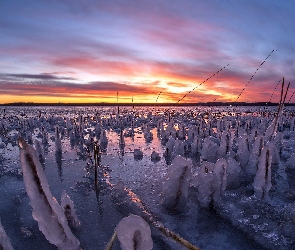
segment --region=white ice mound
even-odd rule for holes
[[[175,144],[175,139],[171,136],[170,136],[166,145],[166,149],[164,153],[163,154],[164,157],[171,157],[171,156],[173,149],[173,148]]]
[[[214,199],[215,201],[219,201],[221,197],[219,196],[223,195],[224,191],[226,190],[227,182],[227,163],[225,159],[218,159],[216,163],[215,162],[214,173],[217,177],[217,189],[215,193],[214,194]]]
[[[49,242],[57,246],[61,250],[80,250],[79,242],[72,232],[68,225],[68,223],[62,208],[52,195],[44,172],[37,155],[36,151],[32,146],[27,144],[22,138],[19,138],[20,154],[20,158],[26,191],[30,199],[30,203],[33,209],[32,213],[33,217],[38,223],[39,228]]]
[[[264,146],[264,138],[262,135],[258,135],[255,140],[254,143],[251,155],[250,155],[248,163],[246,167],[246,169],[247,173],[251,175],[255,175],[258,167],[258,157],[260,157],[262,150],[262,149]]]
[[[217,176],[213,171],[214,171],[215,166],[212,162],[203,161],[200,167],[198,177],[198,198],[199,202],[202,207],[208,207],[213,204],[213,194],[216,192],[217,188],[218,181]]]
[[[139,216],[130,214],[128,217],[123,218],[118,224],[116,228],[117,234],[117,236],[120,242],[122,250],[151,250],[153,247],[153,242],[151,236],[151,232],[150,227],[146,221]]]
[[[172,154],[172,158],[173,158],[178,155],[184,156],[185,152],[185,147],[186,147],[185,143],[177,138],[176,137],[174,148],[173,146]]]
[[[35,148],[38,156],[39,156],[39,161],[42,163],[44,160],[44,158],[41,146],[39,141],[37,140],[35,140],[34,143]]]
[[[239,141],[238,146],[239,147],[237,152],[238,160],[242,169],[245,169],[248,163],[250,155],[250,148],[248,135],[245,135],[241,137]]]
[[[259,160],[258,168],[255,176],[253,184],[254,190],[254,194],[257,199],[266,200],[264,201],[269,201],[269,190],[270,190],[272,186],[271,181],[271,166],[272,158],[271,151],[270,147],[266,146],[262,149],[262,151]]]
[[[73,201],[71,199],[65,190],[63,190],[61,197],[61,206],[63,209],[63,210],[68,222],[68,224],[71,228],[75,228],[79,226],[80,224],[80,222],[76,214]]]
[[[219,147],[214,141],[213,137],[210,136],[206,138],[203,143],[201,152],[201,156],[204,161],[208,161],[214,163],[217,161],[217,151]]]
[[[186,203],[188,195],[188,191],[190,180],[192,175],[191,170],[192,163],[181,156],[176,156],[173,160],[168,170],[168,176],[167,180],[163,183],[163,204],[167,209],[176,210],[182,210]]]
[[[240,178],[241,168],[239,162],[238,162],[234,159],[231,157],[229,157],[227,161],[227,189],[232,189],[239,188],[240,186]]]
[[[10,240],[5,231],[1,223],[1,219],[0,221],[0,249],[3,250],[13,250],[13,248],[10,242]]]

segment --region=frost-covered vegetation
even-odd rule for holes
[[[112,249],[129,249],[130,244],[136,249],[180,249],[185,246],[191,249],[195,246],[205,249],[293,249],[295,245],[295,109],[291,107],[231,107],[175,107],[171,108],[151,107],[123,107],[119,109],[108,107],[1,107],[0,112],[0,215],[2,223],[0,230],[0,246],[5,249],[37,249],[105,249],[115,230],[118,240],[114,236]]]

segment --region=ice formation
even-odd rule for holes
[[[162,233],[168,237],[170,237],[178,242],[189,249],[196,250],[200,250],[182,237],[166,228],[163,223],[156,218],[149,210],[145,204],[141,200],[138,196],[129,189],[125,187],[123,182],[119,181],[117,184],[112,187],[112,191],[111,196],[116,208],[124,215],[134,214],[139,216]]]
[[[61,197],[61,206],[63,209],[63,210],[68,222],[68,224],[71,228],[75,228],[79,226],[80,224],[80,222],[76,214],[73,201],[71,199],[65,190],[63,190]]]
[[[80,244],[76,237],[74,236],[69,227],[63,209],[52,195],[45,175],[34,148],[26,143],[23,138],[19,138],[20,153],[20,157],[26,191],[30,199],[30,203],[33,209],[32,213],[33,217],[38,223],[39,228],[45,236],[49,242],[57,246],[61,250],[80,250]]]
[[[262,135],[258,135],[255,139],[252,151],[249,158],[246,168],[245,168],[248,174],[252,176],[253,176],[256,174],[258,166],[258,160],[261,154],[262,150],[262,149],[264,146],[264,138]]]
[[[269,201],[269,190],[270,190],[272,186],[271,181],[271,161],[272,161],[270,148],[266,145],[262,150],[261,154],[259,158],[258,168],[255,176],[253,184],[255,197],[262,200]]]
[[[126,216],[132,213],[140,216],[151,225],[157,225],[157,221],[150,211],[152,211],[197,244],[199,239],[204,244],[209,242],[200,237],[199,225],[192,224],[198,220],[198,211],[207,211],[212,217],[216,213],[232,223],[233,227],[240,229],[250,237],[250,241],[256,241],[268,249],[294,249],[295,236],[294,209],[293,205],[295,190],[294,180],[295,158],[295,128],[294,107],[288,106],[277,111],[275,107],[173,107],[169,109],[161,107],[130,108],[122,107],[119,114],[110,107],[68,107],[45,107],[41,117],[37,118],[35,108],[11,108],[11,118],[6,111],[6,119],[0,119],[0,175],[5,193],[14,194],[14,187],[4,182],[12,180],[16,188],[20,174],[18,170],[19,147],[15,146],[16,138],[19,134],[33,142],[37,152],[33,162],[43,153],[46,157],[46,174],[55,185],[53,192],[71,189],[70,185],[75,185],[74,189],[83,201],[83,193],[91,200],[92,192],[96,190],[93,180],[93,170],[92,146],[96,140],[104,151],[101,165],[108,165],[99,172],[110,176],[109,182],[124,181],[128,185],[129,190],[120,182],[116,186],[112,186],[112,199],[116,208]],[[109,208],[110,204],[106,194],[110,190],[100,183],[101,199],[99,206]],[[192,181],[182,164],[188,159],[192,161]],[[174,213],[173,201],[185,203],[181,214]],[[181,180],[192,187],[177,192],[173,190],[181,186]],[[50,193],[48,204],[53,210],[57,205]],[[22,201],[18,206],[23,209],[25,203],[21,191],[15,191]],[[69,204],[62,205],[58,210],[70,214]],[[34,217],[41,221],[41,208],[33,211]],[[90,210],[90,204],[83,206],[77,206],[78,212]],[[62,150],[58,139],[62,139],[64,155],[61,162],[61,155],[54,153]],[[79,235],[83,244],[89,240],[80,229]],[[142,196],[152,210],[148,210],[144,203],[132,190]],[[177,159],[179,154],[184,156],[176,168],[173,158]],[[160,198],[172,212],[159,207]],[[118,155],[118,140],[120,150],[126,147],[126,153]],[[27,245],[31,244],[24,237],[18,240]],[[56,172],[63,177],[63,182],[56,180]],[[38,193],[32,197],[39,197],[45,205],[45,199]],[[95,223],[89,223],[84,216],[83,227]],[[4,202],[0,209],[1,215],[6,210]],[[99,235],[103,238],[99,225],[95,225]],[[193,227],[197,229],[191,235],[187,232]],[[60,127],[59,135],[55,135],[55,127]],[[61,225],[58,215],[54,215],[55,221]],[[70,171],[73,165],[78,173]],[[18,229],[6,228],[8,232]],[[109,221],[115,226],[118,221]],[[199,205],[208,209],[197,209]],[[143,161],[134,161],[133,157],[139,159]],[[51,210],[42,209],[48,214]],[[165,160],[158,156],[164,154]],[[23,227],[29,231],[35,229]],[[65,215],[64,222],[69,222]],[[179,217],[186,223],[179,222]],[[175,210],[181,210],[179,205]],[[105,147],[109,141],[109,148]],[[105,181],[104,177],[98,180]],[[157,195],[162,191],[162,196]]]
[[[221,201],[221,197],[226,189],[227,185],[227,163],[225,159],[221,159],[220,157],[215,164],[214,169],[213,171],[217,178],[217,187],[214,193],[213,199],[217,202]]]
[[[56,127],[55,132],[55,141],[56,153],[58,154],[62,154],[62,150],[61,139],[59,129],[59,127]]]
[[[206,138],[203,143],[201,152],[201,156],[204,161],[208,161],[214,163],[217,161],[217,152],[219,147],[218,146],[216,143],[216,141],[210,136]]]
[[[191,177],[191,163],[181,156],[176,156],[169,167],[167,180],[163,183],[163,204],[167,209],[176,210],[182,210],[187,202],[189,184]]]
[[[198,200],[200,204],[202,207],[206,207],[213,206],[214,198],[213,199],[214,194],[217,190],[217,186],[218,182],[217,176],[214,172],[214,164],[210,162],[204,161],[203,161],[200,167],[197,184],[196,185],[198,188]]]
[[[34,143],[37,154],[39,158],[40,163],[43,163],[44,162],[44,158],[41,146],[39,141],[37,140],[35,140]]]
[[[151,250],[153,247],[153,242],[151,236],[151,232],[149,224],[143,219],[139,216],[135,215],[132,214],[127,217],[123,218],[118,224],[116,228],[117,234],[117,236],[120,242],[122,250]]]

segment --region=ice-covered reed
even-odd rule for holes
[[[61,197],[61,206],[67,219],[68,223],[68,224],[71,228],[75,228],[79,226],[80,224],[80,222],[78,218],[75,210],[73,201],[71,199],[65,190],[63,190]]]
[[[177,234],[165,227],[163,223],[156,218],[149,210],[147,206],[141,200],[138,196],[129,189],[125,187],[124,183],[120,180],[117,184],[112,187],[112,192],[111,196],[115,206],[119,211],[125,215],[134,214],[139,216],[143,218],[147,222],[161,232],[166,236],[170,238],[191,250],[199,250],[199,248],[195,246]],[[106,248],[109,249],[111,248]]]
[[[168,169],[168,173],[167,180],[164,182],[162,194],[163,198],[163,206],[170,210],[181,211],[185,206],[188,196],[188,190],[191,177],[191,169],[192,163],[187,160],[181,156],[176,156],[172,162]]]
[[[45,157],[44,159],[43,151],[41,147],[40,141],[39,140],[35,140],[34,143],[35,148],[38,156],[39,158],[40,163],[44,163]]]
[[[153,247],[153,242],[152,240],[150,227],[148,223],[143,219],[139,216],[131,214],[127,217],[123,218],[118,224],[116,228],[117,234],[118,239],[119,239],[122,250],[151,250]]]
[[[56,153],[58,154],[62,154],[62,149],[61,138],[60,134],[59,127],[56,127],[55,130],[55,145]]]
[[[42,167],[40,163],[35,149],[26,143],[24,139],[20,138],[18,141],[20,149],[20,158],[26,191],[30,199],[30,203],[32,207],[32,213],[33,217],[38,223],[39,228],[49,242],[57,246],[61,250],[80,250],[80,244],[76,237],[73,234],[70,229],[62,207],[58,204],[57,200],[52,195],[47,180]]]
[[[269,147],[265,146],[262,150],[261,154],[259,158],[258,168],[255,176],[253,184],[254,190],[254,194],[257,199],[266,200],[264,201],[269,201],[269,190],[270,190],[272,186],[271,181],[271,159],[272,161],[271,151]]]

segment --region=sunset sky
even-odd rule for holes
[[[295,89],[295,0],[278,1],[274,0],[185,0],[133,0],[90,1],[56,0],[16,0],[6,1],[2,0],[0,4],[0,103],[23,102],[116,102],[119,92],[119,102],[136,102],[176,102],[187,94],[181,103],[192,102],[235,101],[245,86],[246,87],[238,101],[254,102],[259,101],[268,101],[278,82],[283,78],[292,84],[286,100],[288,101]],[[271,101],[275,102],[279,101],[280,84]],[[223,70],[202,84],[201,83],[221,69]],[[290,102],[295,102],[295,96]],[[260,64],[268,57],[265,63]],[[255,72],[253,79],[249,81]]]

